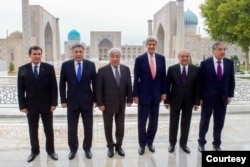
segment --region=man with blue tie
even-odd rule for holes
[[[234,69],[234,64],[232,60],[225,58],[225,54],[226,48],[224,42],[215,42],[212,47],[213,56],[201,62],[200,68],[201,96],[201,115],[199,131],[198,148],[199,152],[206,151],[204,146],[207,142],[205,138],[207,132],[209,127],[210,118],[212,114],[214,119],[213,134],[213,149],[216,151],[221,151],[221,134],[224,124],[227,106],[231,101],[231,99],[234,95],[235,82]]]
[[[159,105],[161,101],[166,99],[167,89],[165,57],[155,52],[157,45],[157,38],[153,36],[149,36],[146,40],[146,44],[147,52],[137,57],[135,61],[134,69],[134,73],[133,98],[135,103],[138,104],[138,126],[139,150],[139,154],[143,155],[145,151],[146,144],[151,152],[155,152],[155,147],[153,146],[153,142],[156,134],[158,125]]]
[[[55,152],[54,145],[53,117],[53,113],[56,109],[58,97],[58,90],[55,72],[54,67],[48,63],[42,62],[42,48],[38,46],[32,46],[29,50],[29,55],[31,62],[24,65],[19,68],[18,73],[18,85],[17,83],[18,90],[18,94],[19,108],[21,112],[26,113],[28,121],[31,149],[31,153],[27,161],[29,162],[33,161],[40,152],[39,140],[38,136],[39,120],[40,116],[42,121],[46,138],[46,150],[49,156],[54,160],[58,160],[58,156]]]
[[[81,44],[75,44],[71,47],[73,59],[69,60],[63,63],[61,69],[59,89],[60,89],[61,104],[63,108],[67,108],[68,134],[68,143],[70,150],[68,157],[71,161],[74,158],[77,151],[79,145],[77,133],[79,117],[81,114],[84,130],[83,151],[85,151],[85,155],[88,159],[92,158],[91,148],[92,144],[93,116],[93,106],[95,102],[95,93],[94,89],[95,87],[96,71],[94,63],[84,59],[84,51],[85,47]]]

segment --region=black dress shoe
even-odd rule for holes
[[[85,151],[85,154],[86,158],[91,159],[92,158],[92,154],[90,150],[86,150],[88,151]]]
[[[125,156],[125,154],[124,150],[120,147],[118,148],[116,148],[117,153],[121,156]]]
[[[190,153],[190,149],[186,146],[181,146],[182,150],[187,153]]]
[[[55,153],[52,153],[48,154],[53,160],[58,160],[58,155]]]
[[[112,148],[108,149],[107,156],[108,154],[108,157],[112,158],[114,156],[114,152],[113,148],[111,149]]]
[[[171,153],[173,153],[175,149],[175,147],[171,145],[168,147],[168,151]]]
[[[221,151],[223,150],[219,147],[221,146],[213,146],[214,151]]]
[[[155,147],[152,145],[148,145],[149,151],[154,152],[155,152]]]
[[[28,158],[27,161],[28,162],[30,162],[34,160],[35,158],[39,153],[31,153]]]
[[[201,145],[200,146],[199,144],[198,149],[200,152],[205,151],[205,147]]]
[[[143,155],[145,152],[145,147],[140,147],[138,151],[139,153],[139,155]]]
[[[69,160],[75,159],[74,158],[76,153],[74,152],[70,152],[68,156]]]

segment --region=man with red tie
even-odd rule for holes
[[[139,146],[140,146],[139,150],[139,154],[143,155],[145,151],[146,144],[151,152],[155,152],[155,147],[154,149],[153,143],[157,129],[158,125],[159,105],[161,101],[166,99],[166,72],[165,57],[155,52],[157,44],[157,38],[153,36],[149,36],[146,40],[146,44],[147,52],[137,57],[135,61],[134,69],[134,73],[133,98],[135,103],[138,104],[138,128]]]
[[[235,82],[234,71],[234,65],[232,60],[225,58],[225,54],[226,48],[224,43],[220,42],[216,42],[212,47],[213,52],[213,56],[203,61],[200,66],[201,96],[201,115],[199,131],[198,148],[199,151],[206,151],[204,146],[207,142],[205,138],[207,131],[208,131],[210,119],[212,114],[214,119],[213,134],[213,149],[216,151],[221,151],[220,144],[221,146],[221,134],[224,124],[227,106],[231,101],[231,99],[234,95]]]

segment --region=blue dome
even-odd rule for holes
[[[73,40],[80,40],[80,33],[74,29],[72,30],[68,33],[68,41]]]
[[[198,23],[198,18],[193,12],[188,9],[185,13],[184,11],[184,21],[185,25],[197,25]]]

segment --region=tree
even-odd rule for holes
[[[13,72],[15,70],[14,65],[11,61],[9,67],[9,72]]]
[[[250,35],[250,0],[206,0],[205,3],[200,6],[202,15],[205,19],[206,30],[209,34],[213,40],[219,40],[238,45],[244,53],[245,69],[247,72],[249,65],[249,59]]]

